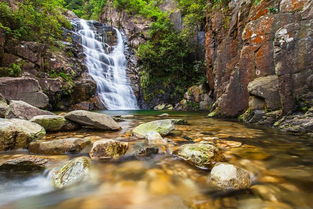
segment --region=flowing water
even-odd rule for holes
[[[250,189],[233,192],[225,192],[217,190],[208,181],[209,170],[202,170],[190,165],[170,154],[156,154],[149,157],[135,158],[126,158],[112,162],[93,162],[90,180],[65,189],[52,189],[46,173],[38,173],[33,176],[21,176],[17,177],[0,173],[0,208],[37,209],[130,209],[238,209],[313,209],[313,139],[287,135],[271,129],[263,129],[246,126],[237,122],[212,119],[207,118],[204,113],[193,113],[169,112],[171,118],[186,119],[191,125],[177,125],[175,131],[167,137],[169,141],[169,150],[174,150],[182,144],[209,140],[213,138],[218,138],[217,142],[224,150],[224,154],[228,162],[253,172],[256,178]],[[120,123],[123,128],[120,132],[98,132],[82,130],[75,132],[48,134],[47,139],[51,140],[60,138],[73,137],[88,138],[95,141],[101,138],[117,138],[123,141],[128,141],[131,147],[143,141],[130,136],[130,130],[137,125],[144,122],[160,119],[160,112],[152,111],[106,111],[107,114],[115,115],[126,114],[134,114],[135,117],[126,119]],[[49,156],[55,162],[52,167],[56,166],[75,156]],[[0,154],[0,161],[11,156],[16,153],[7,152]],[[26,151],[21,151],[18,155],[26,154]]]
[[[97,34],[97,30],[94,26],[95,21],[89,21],[80,19],[80,26],[81,28],[78,32],[82,39],[82,43],[86,57],[86,65],[90,74],[97,84],[98,93],[99,97],[108,110],[125,110],[138,109],[136,98],[131,87],[126,71],[127,65],[127,61],[124,52],[124,43],[122,35],[118,29],[114,29],[116,34],[117,42],[113,48],[104,43],[101,35]],[[100,32],[105,33],[105,30]]]

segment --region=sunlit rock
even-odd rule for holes
[[[159,120],[153,121],[146,123],[140,125],[133,129],[133,135],[134,135],[139,138],[145,138],[146,134],[150,132],[157,132],[161,135],[164,136],[170,133],[175,127],[173,122],[171,122],[173,121],[168,119],[166,120]]]
[[[148,132],[145,137],[148,141],[148,144],[153,145],[165,145],[167,144],[167,140],[162,137],[158,132],[152,131],[150,132]]]
[[[252,182],[252,174],[251,174],[246,170],[238,167],[231,164],[225,163],[219,163],[212,168],[211,173],[209,179],[210,182],[216,186],[224,190],[233,190],[244,189],[249,188]]]
[[[213,145],[208,143],[204,143],[200,142],[201,143],[191,144],[187,144],[180,146],[176,152],[177,156],[198,167],[203,168],[210,168],[216,164],[217,163],[224,160],[224,158],[222,152],[217,147]]]
[[[46,131],[60,131],[65,124],[66,123],[66,119],[62,116],[52,115],[41,115],[33,117],[30,121],[38,124],[45,128]]]
[[[93,144],[93,146],[89,154],[92,159],[95,160],[104,160],[117,159],[122,156],[127,152],[128,148],[128,143],[126,142],[122,142],[110,139],[105,139],[97,141]]]
[[[20,148],[26,148],[30,142],[41,139],[45,135],[45,131],[44,128],[39,125],[35,123],[24,120],[18,119],[0,119],[0,151],[6,150],[10,150]]]

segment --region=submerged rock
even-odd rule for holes
[[[174,124],[181,125],[191,125],[188,123],[189,122],[183,119],[172,119],[172,121]]]
[[[70,186],[74,184],[82,181],[88,177],[91,164],[89,158],[85,157],[80,157],[72,160],[68,162],[64,165],[52,171],[51,172],[51,176],[52,184],[57,188],[62,188],[68,186]]]
[[[224,157],[222,153],[218,148],[211,144],[205,143],[200,143],[202,142],[195,144],[186,144],[181,146],[176,152],[177,156],[178,156],[184,160],[200,168],[210,168],[216,164],[217,163],[224,160]]]
[[[94,143],[92,148],[89,154],[92,159],[95,160],[102,160],[117,159],[122,156],[127,152],[128,148],[128,143],[126,142],[120,142],[115,140],[109,139],[103,139],[98,141],[97,141]]]
[[[91,141],[87,139],[77,138],[65,138],[67,139],[62,139],[46,141],[38,141],[30,143],[29,148],[28,148],[31,153],[41,154],[50,155],[56,155],[61,154],[72,153],[72,154],[81,152],[85,147],[91,144]]]
[[[151,145],[165,145],[167,144],[167,140],[162,137],[158,132],[152,131],[153,132],[148,132],[145,137],[148,141],[148,144]]]
[[[168,113],[164,113],[157,116],[161,117],[169,117],[169,114]]]
[[[252,182],[252,175],[246,170],[228,163],[220,163],[216,165],[215,165],[211,171],[211,173],[209,179],[211,183],[220,188],[224,190],[236,190],[249,188]]]
[[[113,120],[112,117],[108,116],[104,114],[97,113],[81,110],[76,110],[78,111],[73,111],[66,114],[65,118],[72,121],[84,126],[88,126],[95,129],[106,130],[111,130],[116,131],[121,129],[120,125]]]
[[[12,159],[10,159],[4,162],[0,163],[0,171],[10,172],[14,172],[18,171],[19,172],[23,172],[40,171],[45,169],[48,162],[48,160],[42,157],[27,155],[29,156],[23,156]]]
[[[175,128],[174,124],[172,120],[166,119],[168,120],[159,120],[153,121],[146,123],[140,125],[134,128],[132,132],[133,132],[134,135],[139,138],[145,138],[146,134],[150,132],[156,132],[163,136],[164,136],[170,133]]]
[[[39,125],[35,123],[24,120],[18,119],[0,119],[0,151],[6,150],[10,150],[20,148],[26,148],[30,142],[41,139],[45,135],[45,131],[44,128]]]
[[[54,115],[54,114],[48,111],[42,110],[23,101],[18,101],[12,100],[10,103],[8,110],[5,117],[9,119],[12,118],[17,118],[22,119],[29,120],[36,116],[41,115]]]
[[[60,131],[65,124],[66,123],[66,119],[64,117],[55,115],[41,115],[33,117],[30,121],[38,124],[45,128],[46,131]]]

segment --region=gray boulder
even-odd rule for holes
[[[77,123],[81,125],[90,127],[95,129],[116,131],[121,129],[120,125],[113,120],[112,117],[108,116],[104,114],[91,112],[82,110],[78,110],[67,113],[64,117],[69,120]]]
[[[23,156],[7,160],[1,163],[0,164],[0,171],[11,172],[25,172],[40,171],[45,169],[48,162],[49,161],[45,158],[37,156],[27,155],[25,156]]]
[[[7,100],[0,94],[0,118],[4,118],[5,116],[6,111],[7,113],[8,107]]]
[[[146,123],[140,125],[134,128],[132,132],[133,134],[134,135],[139,138],[145,138],[148,132],[156,132],[163,136],[167,135],[168,134],[173,130],[175,129],[175,127],[173,121],[169,119],[165,120],[159,120],[153,121]]]
[[[40,115],[33,117],[30,121],[38,124],[45,128],[46,131],[59,131],[64,127],[66,123],[66,119],[62,116],[54,115]]]
[[[12,100],[10,103],[10,104],[6,113],[5,117],[9,119],[14,118],[24,119],[29,120],[36,116],[41,115],[54,115],[54,114],[48,111],[42,110],[27,103],[23,101],[18,101]]]

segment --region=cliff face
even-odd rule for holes
[[[250,0],[233,1],[217,10],[213,9],[208,13],[206,33],[206,53],[207,73],[210,89],[214,91],[213,96],[215,100],[214,113],[223,116],[232,117],[237,116],[248,110],[252,112],[258,110],[265,112],[281,110],[283,115],[288,114],[297,108],[308,109],[313,105],[313,2],[309,0],[264,0],[257,3]]]

